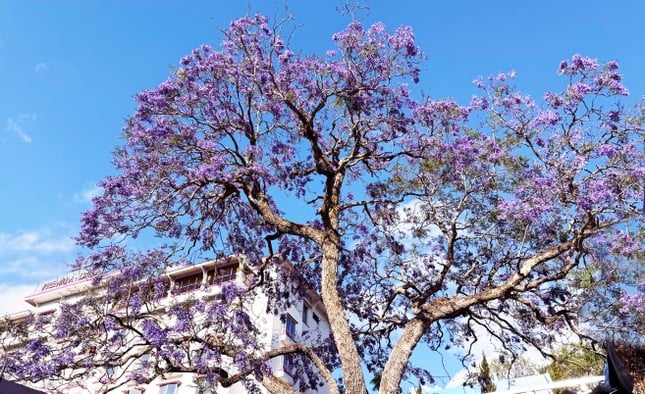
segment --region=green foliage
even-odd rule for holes
[[[560,380],[590,375],[602,375],[605,361],[605,356],[596,352],[592,349],[585,346],[574,344],[570,344],[562,347],[553,355],[557,358],[544,368],[544,372],[548,372],[553,380]]]
[[[487,360],[484,355],[480,368],[478,379],[480,385],[481,393],[485,393],[492,392],[496,391],[496,386],[492,378],[491,373],[490,367]]]
[[[518,357],[511,362],[507,361],[503,362],[496,360],[489,362],[492,375],[499,380],[513,379],[516,378],[534,375],[540,373],[540,366],[534,362],[522,357]],[[509,360],[511,357],[505,357],[505,360]]]
[[[370,381],[371,386],[374,391],[378,391],[380,386],[382,374],[382,371],[375,371]]]

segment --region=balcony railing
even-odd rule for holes
[[[174,287],[173,290],[173,294],[180,294],[195,290],[200,288],[202,283],[202,280],[198,278],[198,279],[187,281],[180,281],[176,282]]]
[[[234,270],[233,272],[229,272],[215,276],[209,280],[208,284],[209,286],[216,285],[220,285],[227,282],[236,280],[236,273]]]

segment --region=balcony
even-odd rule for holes
[[[201,288],[202,282],[202,277],[200,274],[198,277],[183,279],[176,281],[172,291],[173,295],[176,295],[185,293],[196,290]]]

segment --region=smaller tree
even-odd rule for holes
[[[498,360],[492,360],[489,364],[492,376],[499,380],[512,379],[539,374],[542,367],[535,362],[520,356],[514,356],[513,354],[503,353]]]
[[[544,368],[544,372],[548,372],[550,376],[553,380],[561,380],[589,375],[602,375],[605,361],[605,356],[598,353],[589,347],[577,344],[569,344],[561,347],[552,355],[556,358],[551,363]]]
[[[478,377],[478,381],[480,385],[481,393],[485,393],[492,392],[496,391],[496,386],[492,379],[490,367],[486,358],[483,354],[483,359],[481,364],[479,373]]]
[[[378,389],[380,386],[382,371],[375,371],[370,381],[370,383],[372,387],[373,390],[378,391]]]

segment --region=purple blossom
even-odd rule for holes
[[[623,291],[621,297],[621,301],[623,304],[621,311],[625,313],[637,314],[641,314],[645,313],[645,280],[640,279],[642,280],[637,284],[635,289],[631,292]]]
[[[167,341],[168,331],[169,330],[161,328],[157,322],[151,319],[147,319],[142,322],[142,329],[144,337],[148,341],[154,346],[158,348],[162,347]]]
[[[470,105],[475,109],[481,110],[485,110],[488,108],[489,102],[488,104],[488,99],[485,97],[481,97],[473,96]]]
[[[598,64],[597,60],[585,57],[575,53],[569,61],[563,61],[560,63],[559,70],[562,73],[566,75],[573,75],[578,73],[589,72],[593,72],[598,68]]]
[[[405,49],[405,53],[408,57],[412,57],[417,55],[419,51],[417,47],[414,43],[414,35],[410,26],[402,26],[397,29],[391,40],[393,44],[395,49]]]
[[[533,127],[537,127],[547,125],[556,125],[561,120],[561,116],[556,112],[549,110],[539,112],[537,116],[530,122]]]
[[[569,98],[574,100],[579,101],[583,99],[585,95],[594,91],[592,87],[586,84],[581,82],[577,82],[569,86],[567,91]]]
[[[545,101],[547,101],[551,107],[556,109],[560,107],[564,104],[564,100],[561,96],[551,92],[547,92],[544,97]]]

